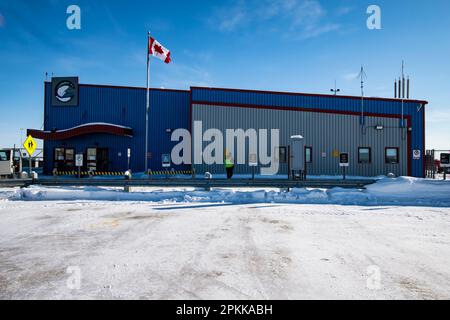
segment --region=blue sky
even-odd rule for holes
[[[146,33],[148,29],[165,46],[171,50],[172,63],[168,65],[153,59],[151,67],[151,87],[187,89],[193,85],[320,93],[328,93],[335,80],[344,95],[359,95],[359,82],[356,77],[361,65],[365,66],[367,76],[366,87],[367,96],[393,97],[393,80],[400,75],[402,58],[406,61],[406,73],[412,77],[411,97],[430,101],[427,113],[427,148],[450,148],[450,90],[450,0],[418,1],[299,0],[199,1],[118,1],[0,0],[0,148],[20,143],[20,128],[41,128],[43,121],[43,83],[46,72],[59,76],[78,75],[81,83],[91,83],[138,86],[146,86]],[[373,3],[381,7],[382,30],[370,30],[366,27],[367,7]],[[71,3],[81,7],[81,30],[68,30],[66,26],[66,9]]]

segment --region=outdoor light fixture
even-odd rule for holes
[[[171,128],[167,128],[165,129],[166,133],[171,133],[172,131],[172,129]]]
[[[374,128],[377,130],[383,130],[384,129],[382,125],[378,125]]]

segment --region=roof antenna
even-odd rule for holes
[[[364,82],[367,77],[366,73],[365,73],[363,65],[362,64],[360,72],[358,75],[359,79],[360,77],[361,85],[361,122],[361,126],[364,126],[365,123],[364,118]]]
[[[404,126],[404,107],[405,89],[405,84],[404,67],[404,60],[402,60],[402,72],[401,76],[402,82],[402,89],[401,100],[402,104],[401,105],[401,128],[405,127]]]

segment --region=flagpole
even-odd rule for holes
[[[148,131],[149,111],[150,103],[149,90],[150,64],[149,45],[150,37],[150,33],[148,30],[147,49],[147,73],[146,104],[146,110],[145,137],[145,171],[147,174],[148,170]]]

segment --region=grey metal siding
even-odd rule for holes
[[[347,171],[349,175],[364,176],[374,176],[392,172],[398,175],[407,175],[407,128],[398,129],[398,119],[383,117],[366,117],[366,123],[365,132],[361,132],[360,117],[356,115],[351,115],[283,110],[246,108],[192,104],[192,121],[202,121],[203,132],[210,128],[220,129],[224,134],[226,129],[280,129],[280,146],[288,146],[292,135],[304,135],[306,146],[312,147],[312,163],[307,165],[308,174],[319,175],[337,175],[341,173],[338,157],[333,157],[333,151],[348,152],[350,156],[350,166]],[[399,147],[400,164],[385,164],[385,151],[386,147]],[[372,160],[371,164],[358,164],[358,147],[371,147]],[[222,165],[210,165],[195,165],[196,172],[208,172],[223,173],[224,169]],[[250,173],[252,169],[245,165],[236,165],[235,173]],[[283,164],[280,169],[280,173],[287,174],[287,165]],[[375,130],[375,125],[383,125],[384,129],[380,131]],[[245,151],[248,153],[248,144]],[[204,147],[209,143],[204,143]],[[322,157],[323,152],[326,156]],[[248,154],[246,160],[248,163]]]
[[[233,104],[244,104],[264,106],[273,106],[299,108],[311,108],[321,110],[343,111],[350,112],[360,112],[361,108],[361,100],[356,97],[314,95],[310,94],[294,93],[272,92],[232,89],[191,87],[192,102],[196,103],[207,102],[221,104],[226,103]],[[425,133],[424,122],[425,112],[424,101],[408,100],[404,102],[404,115],[411,117],[411,123],[408,124],[412,128],[411,135],[411,139],[410,154],[414,150],[422,150],[422,156],[425,152],[424,137]],[[364,100],[365,112],[387,115],[401,115],[401,99],[375,99],[367,98]],[[418,160],[410,159],[411,163],[411,175],[417,177],[424,177],[424,157]]]

